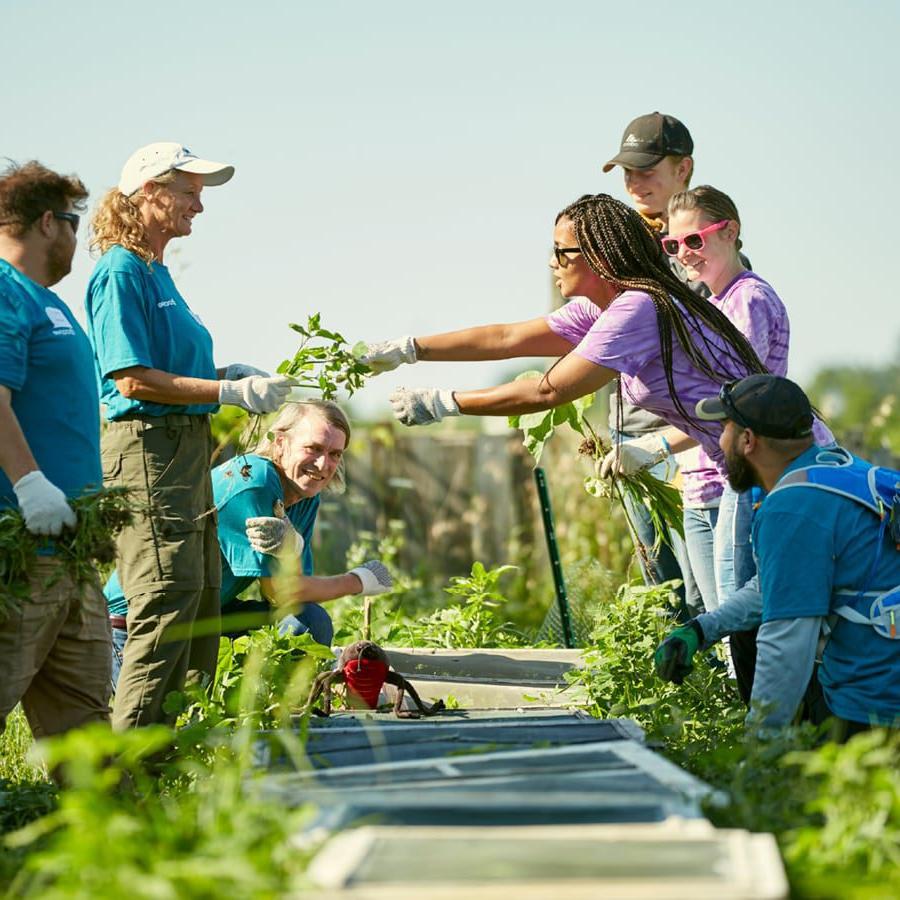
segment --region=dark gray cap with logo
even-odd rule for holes
[[[672,116],[656,112],[635,118],[624,131],[619,153],[603,166],[603,172],[609,172],[617,165],[631,169],[641,169],[650,168],[667,156],[690,156],[693,152],[693,142],[689,132],[682,122]]]

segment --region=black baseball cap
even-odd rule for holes
[[[809,437],[812,433],[813,413],[809,400],[801,388],[789,379],[769,374],[760,374],[724,384],[717,397],[701,400],[696,405],[696,414],[699,419],[707,421],[731,420],[743,428],[748,428],[761,436],[784,439]]]
[[[689,156],[693,153],[693,143],[690,133],[683,123],[672,116],[655,112],[635,118],[626,128],[623,134],[619,153],[602,167],[604,173],[611,171],[617,164],[625,168],[638,169],[650,168],[668,155]]]

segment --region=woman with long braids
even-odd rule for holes
[[[694,404],[727,381],[766,370],[746,338],[716,306],[694,294],[670,269],[656,235],[636,212],[610,196],[601,194],[582,197],[557,215],[550,264],[563,297],[576,299],[548,316],[517,323],[491,325],[425,337],[407,337],[370,345],[363,359],[377,372],[389,371],[402,363],[437,360],[490,360],[532,356],[562,357],[544,376],[473,391],[398,388],[390,398],[396,417],[406,425],[429,424],[454,415],[511,415],[549,409],[598,390],[618,376],[627,399],[663,418],[685,434],[671,430],[674,441],[662,440],[661,450],[631,449],[627,468],[632,471],[699,442],[722,474],[724,467],[716,429],[694,418]],[[623,464],[614,451],[604,463],[607,470]]]

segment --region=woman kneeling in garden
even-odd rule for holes
[[[309,633],[317,642],[329,645],[334,634],[330,616],[319,604],[351,594],[377,595],[391,589],[392,581],[387,569],[379,561],[370,561],[340,576],[313,576],[312,536],[323,490],[342,490],[344,486],[343,455],[350,438],[350,424],[342,410],[335,404],[324,400],[286,404],[255,452],[237,456],[212,470],[212,486],[217,517],[222,576],[221,599],[224,631],[232,636],[246,631],[248,625],[268,624],[275,617],[282,633]],[[126,601],[115,573],[105,587],[113,633],[113,680],[117,680],[126,634]],[[264,600],[239,600],[240,594],[258,579]]]

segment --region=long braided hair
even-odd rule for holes
[[[695,294],[681,282],[668,265],[656,234],[637,212],[607,194],[583,195],[560,212],[555,222],[565,217],[572,221],[579,249],[592,270],[606,281],[624,290],[642,291],[651,297],[655,307],[661,348],[661,359],[670,396],[676,408],[688,421],[696,422],[694,412],[686,409],[677,394],[673,374],[673,338],[677,341],[693,366],[716,382],[723,383],[734,378],[734,372],[722,368],[721,363],[728,360],[746,375],[768,372],[748,340],[716,306]],[[712,343],[706,335],[707,331],[721,337],[725,344],[724,349]],[[618,419],[621,425],[621,391],[619,391]]]

